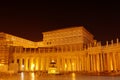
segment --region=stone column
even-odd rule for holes
[[[103,63],[104,65],[103,60],[103,59],[102,55],[104,54],[100,54],[100,65],[101,69],[100,67],[101,71],[105,70],[103,68]]]
[[[20,62],[20,71],[23,71],[23,59],[21,57]]]
[[[24,64],[25,70],[26,71],[28,71],[28,58],[25,58],[25,63],[24,61],[25,66]]]
[[[76,66],[78,72],[79,70],[79,66],[80,68],[79,61],[79,57],[77,57],[76,60]]]
[[[71,63],[70,59],[72,58],[69,58],[68,61],[68,71],[71,71]]]
[[[113,53],[113,61],[114,71],[117,71],[116,64],[116,59],[115,55],[117,54]]]
[[[66,67],[67,65],[66,70],[68,73],[68,58],[67,57],[65,61],[66,63]]]
[[[65,60],[66,59],[62,58],[62,71],[66,72],[65,71]]]
[[[76,71],[76,61],[75,57],[72,61],[73,72],[74,71]]]
[[[91,65],[90,63],[91,68],[91,72],[93,72],[93,67],[94,69],[93,62],[93,56],[94,55],[90,54],[90,61]]]
[[[87,58],[87,66],[86,64],[87,68],[88,73],[90,70],[90,55],[88,53]]]
[[[87,71],[87,58],[85,54],[84,59],[84,71]]]
[[[34,71],[34,69],[35,65],[33,60],[35,59],[31,58],[30,59],[30,71]]]
[[[39,69],[41,72],[42,69],[42,65],[41,56],[39,59]]]
[[[48,56],[45,60],[45,70],[48,71],[49,65],[49,60]]]
[[[67,66],[68,68],[67,63],[67,58],[65,58],[64,61],[64,70],[67,71]]]
[[[95,69],[95,73],[97,70],[97,54],[96,56],[97,52],[94,56],[94,62],[95,66],[94,64]]]
[[[44,58],[45,57],[41,58],[41,70],[44,71],[45,69],[45,63]]]
[[[60,57],[60,71],[63,71],[63,66],[62,57]]]
[[[92,67],[93,70],[91,71],[95,72],[95,64],[94,57],[94,53],[92,56],[92,65],[93,69]]]
[[[80,69],[79,67],[80,71],[82,71],[82,65],[81,56],[79,60],[79,64],[80,66],[79,65]]]
[[[97,71],[96,70],[95,58],[95,54],[92,55],[93,67],[93,72]]]
[[[97,54],[96,57],[96,64],[97,68],[96,68],[99,73],[100,71],[100,61],[99,54]]]
[[[61,69],[60,70],[61,67],[61,62],[60,57],[58,57],[57,61],[57,65],[59,72]]]
[[[113,64],[112,57],[112,53],[108,53],[107,57],[108,59],[108,70],[111,71],[113,70]]]
[[[39,60],[38,56],[35,60],[35,70],[38,71],[39,69]]]
[[[81,58],[81,62],[82,66],[81,64],[82,68],[81,66],[82,71],[84,71],[84,56],[82,56]]]

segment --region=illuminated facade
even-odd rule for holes
[[[114,44],[112,39],[111,44],[110,43],[109,45],[107,40],[106,45],[102,46],[101,43],[96,41],[91,33],[88,32],[84,27],[80,26],[81,27],[76,27],[61,29],[52,31],[44,32],[43,33],[43,41],[39,42],[35,42],[31,41],[18,37],[4,33],[0,33],[0,70],[6,70],[27,71],[40,71],[47,72],[50,68],[51,67],[56,67],[56,69],[60,72],[103,72],[107,71],[108,72],[115,71],[119,71],[120,69],[120,62],[119,64],[120,58],[120,44],[118,38]]]

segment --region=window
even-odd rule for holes
[[[51,44],[51,42],[47,42],[47,45]]]

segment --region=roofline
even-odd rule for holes
[[[72,26],[74,27],[69,27],[65,28],[57,29],[44,32],[42,32],[42,34],[47,33],[59,31],[64,30],[70,29],[74,28],[72,29],[77,28],[82,28],[84,26]]]

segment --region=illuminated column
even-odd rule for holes
[[[68,58],[68,71],[71,71],[71,67],[70,58]]]
[[[47,62],[47,58],[44,57],[43,59],[43,63],[44,67],[43,66],[44,70],[45,71],[46,71],[47,65],[46,66]],[[46,49],[46,51],[47,51],[47,50]]]
[[[79,65],[80,69],[79,67],[80,71],[82,71],[82,67],[81,56],[79,59],[79,63],[80,67]]]
[[[87,58],[85,54],[84,59],[84,71],[87,71],[87,65],[86,67],[87,63]]]
[[[119,63],[120,59],[120,53],[116,53],[118,54],[117,58],[118,56],[118,69],[120,72],[120,61]]]
[[[66,63],[65,65],[65,60],[66,59],[62,58],[62,71],[65,71]]]
[[[28,58],[25,58],[25,64],[24,62],[25,66],[24,64],[25,70],[26,71],[28,71]]]
[[[71,68],[73,72],[74,70],[74,63],[73,65],[74,58],[71,58]]]
[[[96,68],[99,73],[100,71],[100,63],[99,52],[96,56],[96,67],[98,68]]]
[[[86,70],[86,59],[85,54],[83,60],[84,64],[83,67],[85,72]]]
[[[97,54],[99,53],[96,53],[95,56],[95,70],[97,73]]]
[[[42,57],[41,60],[41,70],[44,71],[45,70],[45,66],[44,63],[45,65],[44,58],[45,57]]]
[[[87,58],[87,65],[86,65],[88,73],[90,70],[90,55],[88,53]]]
[[[93,68],[93,72],[95,72],[95,54],[92,55],[92,60]]]
[[[79,66],[80,68],[79,61],[79,57],[77,57],[76,60],[76,68],[78,72],[79,70]]]
[[[21,57],[20,62],[20,71],[24,70],[23,69],[23,59]]]
[[[42,67],[41,56],[39,59],[39,70],[42,71]]]
[[[111,53],[108,53],[107,56],[108,67],[108,71],[112,71],[113,69],[113,65],[112,60]]]
[[[100,54],[100,63],[101,71],[103,71],[103,59],[102,55],[104,54]]]
[[[74,71],[76,71],[76,59],[75,57],[73,63]]]
[[[95,57],[96,57],[94,53],[93,58],[93,63],[94,69],[93,69],[95,73],[96,69],[96,64],[95,60],[96,62]]]
[[[117,71],[116,64],[116,60],[115,55],[117,54],[113,53],[113,61],[114,71]]]
[[[61,56],[60,61],[60,65],[61,63],[60,67],[60,71],[63,71],[63,60],[62,62],[63,58]]]
[[[80,71],[81,71],[85,70],[83,68],[84,64],[83,59],[83,55],[81,55],[80,58],[80,64],[79,62],[80,66]]]
[[[44,57],[43,63],[44,67],[44,72],[46,69],[46,58]]]
[[[33,60],[35,59],[31,58],[30,61],[30,70],[33,71],[34,71],[35,65]]]
[[[68,58],[68,71],[71,71],[71,66],[70,59],[72,58]]]
[[[92,71],[94,72],[95,71],[95,67],[94,58],[94,53],[92,56]]]
[[[49,65],[49,61],[50,63],[49,58],[46,58],[45,61],[45,70],[48,71]]]
[[[57,62],[56,60],[57,64],[57,68],[59,72],[60,70],[60,58],[57,58]]]
[[[42,56],[41,61],[41,66],[40,70],[43,71],[44,69],[44,60]]]
[[[91,67],[91,71],[93,72],[93,59],[92,61],[93,56],[94,55],[90,54],[90,61],[91,65],[90,63]]]
[[[38,56],[35,60],[35,70],[38,71],[39,69],[39,61],[38,63],[39,59]]]
[[[67,57],[65,61],[66,65],[66,71],[68,71],[68,59]]]
[[[104,67],[106,72],[108,69],[107,65],[108,67],[107,62],[107,53],[105,53],[104,56]]]
[[[64,61],[64,70],[67,71],[67,66],[68,68],[67,63],[67,58],[65,58]]]
[[[82,54],[79,58],[79,71],[82,71],[82,65],[81,58]]]
[[[84,54],[81,59],[82,59],[82,71],[85,71],[85,67],[84,64],[85,66],[84,59]]]

